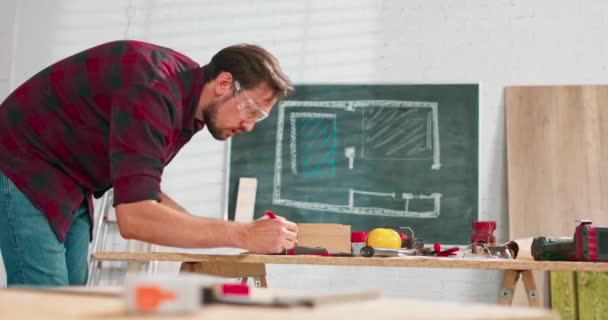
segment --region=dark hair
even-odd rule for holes
[[[265,81],[273,90],[278,99],[288,96],[294,92],[293,85],[281,69],[278,60],[270,53],[264,49],[256,45],[246,44],[239,44],[224,48],[213,56],[210,62],[203,67],[208,81],[215,79],[222,72],[228,72],[246,89],[252,88]]]

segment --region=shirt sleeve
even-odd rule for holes
[[[168,145],[167,141],[173,131],[173,106],[168,98],[159,91],[147,86],[137,86],[115,96],[112,101],[112,107],[110,119],[109,138],[110,172],[114,190],[114,206],[120,204],[148,200],[160,201],[161,197],[160,182],[165,163]]]

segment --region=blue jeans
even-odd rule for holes
[[[82,285],[86,284],[88,273],[87,260],[90,235],[90,222],[86,202],[76,211],[74,220],[63,244],[58,240],[43,213],[32,204],[29,200],[5,175],[0,172],[0,247],[6,271],[8,286],[20,285],[35,286],[51,286]]]

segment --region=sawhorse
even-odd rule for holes
[[[235,278],[240,279],[241,284],[246,284],[250,277],[253,279],[255,287],[267,288],[266,271],[265,264],[261,263],[245,263],[223,262],[207,262],[203,263],[199,262],[183,262],[180,268],[180,272],[189,272],[229,278]]]
[[[505,270],[502,286],[499,295],[499,304],[508,305],[512,304],[516,286],[520,278],[522,278],[529,306],[534,307],[542,307],[539,297],[532,270]]]

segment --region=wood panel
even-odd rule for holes
[[[351,252],[351,225],[320,223],[298,223],[298,245],[310,247],[323,247],[330,251],[337,252]]]
[[[578,304],[576,282],[576,273],[571,271],[560,271],[558,272],[551,272],[550,278],[551,284],[551,304],[554,310],[556,310],[561,316],[562,320],[576,320],[578,316]]]
[[[509,215],[510,235],[512,239],[542,235],[553,236],[573,235],[576,224],[574,220],[593,219],[595,224],[608,225],[608,138],[608,86],[539,86],[537,87],[508,87],[506,95]]]
[[[257,178],[240,178],[239,181],[238,191],[236,203],[236,207],[234,217],[234,221],[243,222],[245,223],[253,221],[254,213],[255,202],[257,190]]]
[[[604,273],[590,272],[577,272],[576,282],[577,282],[579,320],[590,320],[605,319],[608,314],[608,303],[607,299],[608,295],[608,274]]]
[[[572,236],[577,220],[592,219],[596,225],[608,225],[608,140],[608,86],[521,86],[507,88],[506,97],[509,227],[511,239],[543,235],[548,236]],[[541,297],[547,302],[546,288],[548,281],[544,274],[536,273]]]

